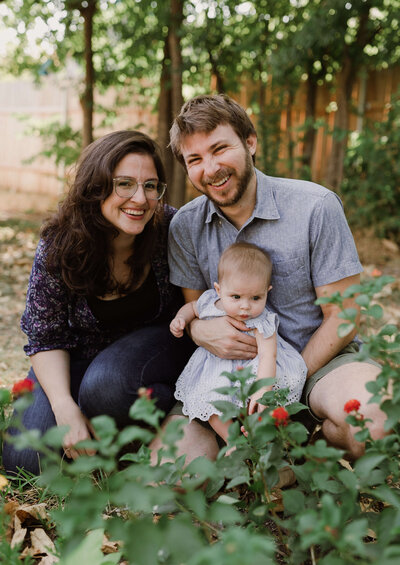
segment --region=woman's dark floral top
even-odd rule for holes
[[[40,239],[36,252],[28,286],[26,307],[21,319],[21,327],[28,338],[28,344],[23,348],[28,356],[38,352],[57,349],[67,350],[81,358],[90,359],[115,340],[132,330],[132,328],[106,328],[94,317],[85,297],[71,293],[60,276],[55,276],[49,273],[46,267],[46,243]],[[147,324],[160,321],[173,313],[181,305],[180,291],[169,282],[167,247],[168,226],[176,210],[166,204],[165,211],[164,228],[157,244],[152,262],[152,268],[155,275],[160,297],[160,307],[157,316]]]

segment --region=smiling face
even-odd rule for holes
[[[135,236],[143,231],[146,225],[153,216],[159,201],[147,199],[143,189],[143,185],[141,183],[134,195],[130,198],[122,198],[116,194],[114,190],[101,204],[101,210],[104,218],[117,228],[122,237],[127,236],[133,240]],[[130,177],[136,179],[139,183],[151,180],[158,180],[158,174],[153,159],[150,155],[143,153],[129,153],[120,160],[113,173],[113,177]]]
[[[237,274],[227,275],[221,280],[220,284],[214,283],[215,288],[221,301],[221,305],[226,314],[239,321],[245,321],[259,316],[263,311],[266,304],[268,291],[266,277],[258,275]]]
[[[230,125],[222,124],[209,133],[200,132],[185,136],[181,146],[181,150],[189,178],[196,189],[208,196],[218,207],[230,207],[238,203],[247,191],[255,191],[256,179],[251,156],[256,152],[256,135],[250,135],[244,146],[241,140]]]

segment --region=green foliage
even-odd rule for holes
[[[81,150],[81,132],[72,128],[69,124],[52,119],[52,120],[34,124],[28,122],[28,126],[25,132],[27,136],[40,137],[42,145],[41,151],[27,159],[24,163],[29,164],[39,157],[43,157],[54,160],[57,166],[67,167],[76,162],[79,157]]]
[[[327,564],[356,563],[395,563],[400,554],[399,428],[400,398],[400,332],[394,325],[386,325],[378,333],[365,336],[365,353],[380,360],[383,368],[377,380],[368,384],[368,389],[388,416],[388,434],[384,439],[372,440],[365,420],[356,408],[349,413],[348,422],[359,429],[357,438],[366,443],[366,452],[351,468],[342,461],[343,451],[330,447],[321,439],[307,444],[307,430],[292,418],[280,426],[274,418],[272,409],[285,403],[286,391],[265,394],[262,400],[268,408],[260,414],[248,415],[245,410],[228,402],[221,402],[217,405],[225,411],[225,416],[236,418],[230,429],[228,447],[236,446],[227,456],[225,447],[214,462],[200,456],[185,467],[185,456],[177,456],[177,444],[183,433],[184,419],[172,421],[162,430],[159,423],[163,415],[155,407],[155,401],[143,395],[131,408],[132,425],[119,431],[110,417],[102,416],[92,420],[97,438],[83,443],[97,452],[93,457],[83,456],[69,463],[62,459],[58,450],[64,430],[51,430],[42,438],[34,432],[24,433],[15,441],[21,448],[28,445],[47,454],[44,470],[37,483],[63,503],[50,513],[57,530],[57,547],[61,563],[117,563],[121,557],[133,564],[183,564],[190,565],[287,563],[291,565],[309,562]],[[320,300],[341,305],[345,297],[355,296],[365,316],[375,318],[381,315],[371,304],[375,293],[391,280],[383,276],[351,287],[343,294]],[[219,391],[230,396],[234,392],[244,401],[261,383],[248,384],[249,368],[226,376],[239,387],[227,387]],[[282,493],[281,505],[275,489],[281,469],[288,466],[294,471],[298,483]],[[103,556],[100,550],[104,531],[109,538],[121,541],[119,553]],[[164,441],[157,460],[151,464],[149,443],[159,433]],[[1,535],[0,552],[16,563],[16,551],[12,552],[5,537]],[[355,311],[343,308],[343,318],[355,324]],[[304,408],[299,403],[287,406],[290,418]],[[29,402],[29,397],[21,397],[15,407],[21,412]],[[143,442],[139,450],[132,451],[129,443],[138,439]],[[128,453],[121,457],[121,450]]]
[[[393,212],[400,209],[400,97],[396,96],[391,101],[384,121],[370,124],[361,132],[352,136],[352,141],[345,160],[345,179],[342,185],[342,191],[348,217],[352,226],[367,227],[373,227],[377,236],[395,239],[400,243],[400,216]]]

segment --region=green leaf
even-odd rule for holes
[[[285,514],[291,515],[301,513],[304,509],[306,505],[305,502],[306,502],[305,495],[301,491],[292,489],[293,490],[289,490],[283,491],[282,495]]]
[[[366,478],[370,474],[372,470],[376,467],[385,459],[385,455],[377,454],[373,454],[367,453],[357,460],[354,465],[354,473],[361,478]]]
[[[368,307],[370,303],[370,298],[365,294],[361,294],[355,298],[355,302],[359,305],[363,307],[368,308]]]
[[[185,474],[196,475],[204,478],[204,480],[207,478],[211,478],[215,476],[216,471],[216,467],[214,462],[202,456],[200,456],[190,462],[185,469]]]
[[[400,510],[400,496],[399,489],[391,488],[387,485],[382,484],[375,487],[373,491],[373,495],[375,496],[383,502],[385,502],[394,507]]]
[[[227,489],[231,489],[239,485],[244,484],[249,484],[250,479],[249,475],[239,475],[231,480],[226,486]]]
[[[211,403],[218,411],[222,412],[221,420],[226,421],[229,419],[237,417],[238,413],[240,412],[240,408],[231,402],[219,400],[211,402]]]
[[[339,480],[349,489],[355,491],[357,490],[357,477],[354,472],[351,471],[347,469],[342,469],[337,475]]]
[[[343,338],[345,337],[352,332],[355,328],[356,327],[354,323],[348,323],[346,324],[340,324],[337,330],[337,334],[339,338]]]
[[[287,429],[288,429],[288,433],[293,440],[297,443],[299,444],[303,444],[307,439],[309,435],[309,433],[305,426],[299,422],[290,422]]]
[[[202,490],[196,490],[189,492],[185,493],[184,498],[184,505],[188,507],[195,515],[198,519],[202,520],[206,519],[206,508],[207,508],[205,495]]]
[[[11,391],[5,388],[1,388],[0,391],[0,406],[4,406],[10,404],[12,399]]]
[[[117,564],[121,557],[121,553],[119,552],[107,555],[103,555],[101,549],[103,541],[104,531],[103,529],[98,529],[90,532],[75,549],[66,556],[62,556],[58,563],[61,565],[76,565],[78,562],[86,565],[100,565]]]
[[[221,522],[225,525],[232,524],[239,524],[243,522],[244,516],[233,507],[238,501],[234,499],[229,503],[225,501],[225,498],[221,503],[218,498],[218,501],[211,504],[209,509],[208,516],[209,521],[217,523]]]
[[[92,419],[91,422],[96,433],[96,436],[103,442],[109,445],[112,441],[117,433],[117,427],[114,420],[110,416],[104,415],[100,415],[102,416],[97,416]]]
[[[232,496],[221,494],[218,498],[218,502],[221,503],[231,505],[236,504],[239,502],[238,499]]]
[[[295,414],[301,411],[306,410],[309,408],[305,405],[299,402],[293,402],[293,403],[286,406],[287,412],[288,410],[289,415]]]
[[[61,427],[54,426],[47,431],[42,437],[43,444],[53,447],[61,447],[64,436],[67,432],[69,428],[68,426],[59,426]]]
[[[114,459],[108,460],[102,457],[95,455],[91,456],[85,455],[81,455],[70,464],[69,470],[73,471],[76,474],[85,473],[89,473],[97,469],[102,469],[107,472],[110,472],[114,470],[116,466]]]
[[[377,304],[375,304],[369,308],[364,313],[372,317],[377,320],[381,319],[383,316],[383,310],[381,306]]]
[[[354,322],[358,314],[358,310],[354,308],[346,308],[338,314],[338,317],[342,319],[348,320],[352,322]]]
[[[381,404],[381,408],[387,416],[387,418],[384,424],[384,429],[387,431],[391,430],[397,423],[398,425],[399,419],[400,409],[398,404],[394,404],[391,400],[386,400]]]
[[[359,293],[363,291],[364,290],[362,285],[358,284],[354,284],[356,285],[352,285],[346,288],[342,294],[342,297],[345,298],[349,298],[354,296],[354,295]]]
[[[125,428],[120,432],[118,436],[117,441],[118,446],[123,446],[132,442],[138,440],[146,444],[151,442],[154,437],[154,433],[149,430],[135,426],[130,426]]]
[[[143,421],[150,425],[155,427],[158,425],[159,421],[164,415],[162,411],[156,409],[154,404],[154,400],[148,400],[145,396],[137,399],[130,409],[129,414],[130,418],[134,420]]]
[[[355,433],[354,438],[358,441],[362,443],[366,441],[366,440],[370,438],[370,433],[368,428],[365,428]]]

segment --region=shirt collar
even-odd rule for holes
[[[258,218],[268,220],[279,219],[280,215],[277,208],[270,178],[262,173],[257,169],[255,169],[257,181],[257,186],[256,205],[251,218],[257,217]],[[208,200],[208,205],[206,223],[211,222],[213,215],[216,214],[221,217],[223,217],[221,210],[210,200]]]

